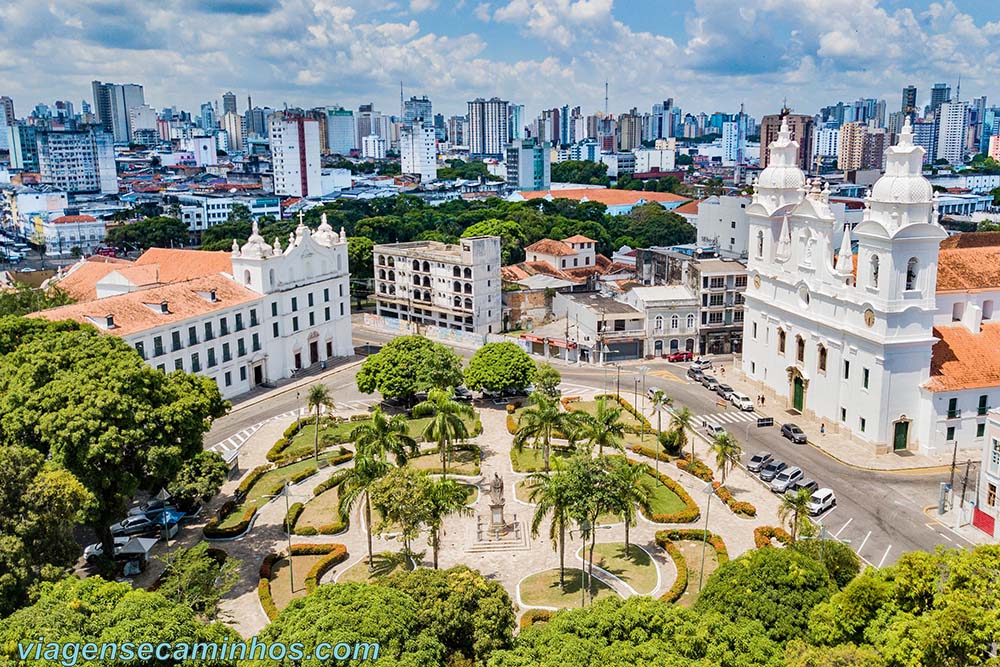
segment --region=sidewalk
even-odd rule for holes
[[[239,398],[233,402],[233,408],[226,414],[231,414],[273,398],[278,395],[306,386],[311,385],[344,371],[352,370],[358,367],[364,362],[365,358],[346,357],[341,363],[325,370],[301,375],[293,379],[280,380],[275,387],[256,393],[244,398]]]
[[[875,452],[874,446],[859,442],[840,432],[839,424],[832,420],[822,420],[803,414],[792,414],[787,397],[778,395],[763,384],[746,380],[735,359],[724,364],[725,374],[719,372],[721,365],[717,365],[716,378],[752,398],[762,394],[765,398],[764,406],[757,405],[754,411],[762,417],[773,417],[776,428],[783,423],[793,422],[801,427],[808,437],[808,444],[845,465],[864,470],[895,472],[930,471],[951,465],[951,455],[929,455],[908,451],[900,453],[891,452],[880,454]],[[821,425],[825,433],[821,435]]]

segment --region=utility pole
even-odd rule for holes
[[[608,98],[608,82],[606,79],[605,83],[605,87],[604,106],[605,117],[607,117],[609,111]]]
[[[967,460],[966,465],[965,473],[963,479],[963,485],[962,496],[960,502],[960,509],[964,509],[964,500],[968,482],[971,464],[971,460]]]

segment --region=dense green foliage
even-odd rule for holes
[[[189,233],[187,225],[177,218],[166,216],[156,216],[122,224],[108,229],[106,237],[106,244],[124,250],[144,250],[150,247],[182,247],[187,245]]]
[[[511,342],[501,342],[497,343],[488,343],[479,348],[471,359],[465,371],[465,381],[468,388],[475,390],[485,389],[491,391],[522,390],[532,383],[536,370],[536,364],[523,349]]]
[[[476,180],[483,178],[489,181],[500,181],[505,180],[499,177],[491,175],[488,170],[486,163],[480,160],[464,161],[460,159],[451,159],[446,161],[448,166],[443,168],[439,168],[437,174],[438,179],[445,180],[461,179],[470,180]]]
[[[75,302],[66,292],[56,287],[45,290],[34,288],[27,284],[16,282],[12,289],[0,290],[0,316],[9,315],[23,315],[72,303]]]
[[[200,502],[205,502],[211,499],[219,490],[227,478],[229,470],[221,455],[214,451],[205,450],[197,453],[183,463],[179,471],[170,484],[168,489],[172,496],[172,500],[180,509],[189,508]]]
[[[551,181],[558,183],[569,183],[609,186],[610,180],[607,174],[607,165],[601,162],[594,162],[586,160],[565,160],[551,165]]]
[[[203,619],[214,619],[217,613],[219,601],[238,582],[240,562],[231,558],[221,558],[222,553],[212,553],[207,542],[201,542],[190,548],[179,548],[171,552],[164,557],[165,570],[159,583],[158,592],[169,600],[191,609]]]
[[[809,556],[823,564],[833,582],[842,589],[857,576],[861,568],[861,560],[849,546],[837,540],[807,539],[809,540],[798,540],[790,545],[791,549]]]
[[[534,381],[535,391],[539,392],[546,396],[554,398],[559,396],[560,391],[558,386],[561,382],[561,374],[555,367],[547,363],[542,363],[537,365]]]
[[[435,388],[453,387],[462,384],[462,360],[450,349],[421,336],[412,335],[398,337],[390,341],[377,353],[368,357],[358,371],[356,378],[358,389],[365,393],[380,392],[386,399],[395,397],[411,400],[417,392]]]
[[[978,153],[973,158],[970,164],[970,169],[975,172],[987,174],[1000,174],[1000,163],[996,160],[984,153]]]

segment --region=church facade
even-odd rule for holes
[[[809,182],[797,165],[798,146],[784,124],[770,148],[771,162],[760,174],[748,212],[749,244],[742,373],[781,404],[824,421],[826,428],[844,433],[877,451],[910,450],[925,453],[951,452],[953,447],[979,449],[984,441],[987,410],[1000,402],[1000,325],[992,322],[994,300],[1000,298],[1000,267],[970,276],[963,266],[986,255],[1000,260],[1000,240],[993,235],[970,234],[968,244],[950,238],[939,224],[936,196],[922,172],[923,148],[915,144],[909,123],[902,130],[897,144],[886,150],[886,172],[869,193],[862,221],[852,230],[837,222],[830,208],[829,191],[818,179]]]

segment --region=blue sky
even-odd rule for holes
[[[822,105],[864,97],[884,97],[895,110],[903,84],[917,84],[922,103],[936,81],[954,84],[961,73],[963,99],[986,94],[993,104],[1000,101],[1000,2],[930,2],[926,0],[462,0],[178,0],[164,3],[122,2],[115,0],[50,0],[46,2],[7,2],[0,7],[0,94],[11,95],[21,116],[39,101],[89,99],[91,79],[144,84],[147,102],[158,108],[172,104],[191,110],[231,89],[237,93],[241,110],[249,93],[256,103],[269,106],[339,104],[351,108],[369,100],[388,113],[397,110],[401,79],[407,94],[428,95],[440,113],[463,113],[466,99],[496,95],[526,105],[529,117],[547,106],[580,105],[587,112],[603,109],[603,83],[608,79],[611,111],[648,110],[653,102],[671,97],[686,111],[736,110],[741,102],[756,116],[779,109],[783,98],[797,111],[814,112]]]

